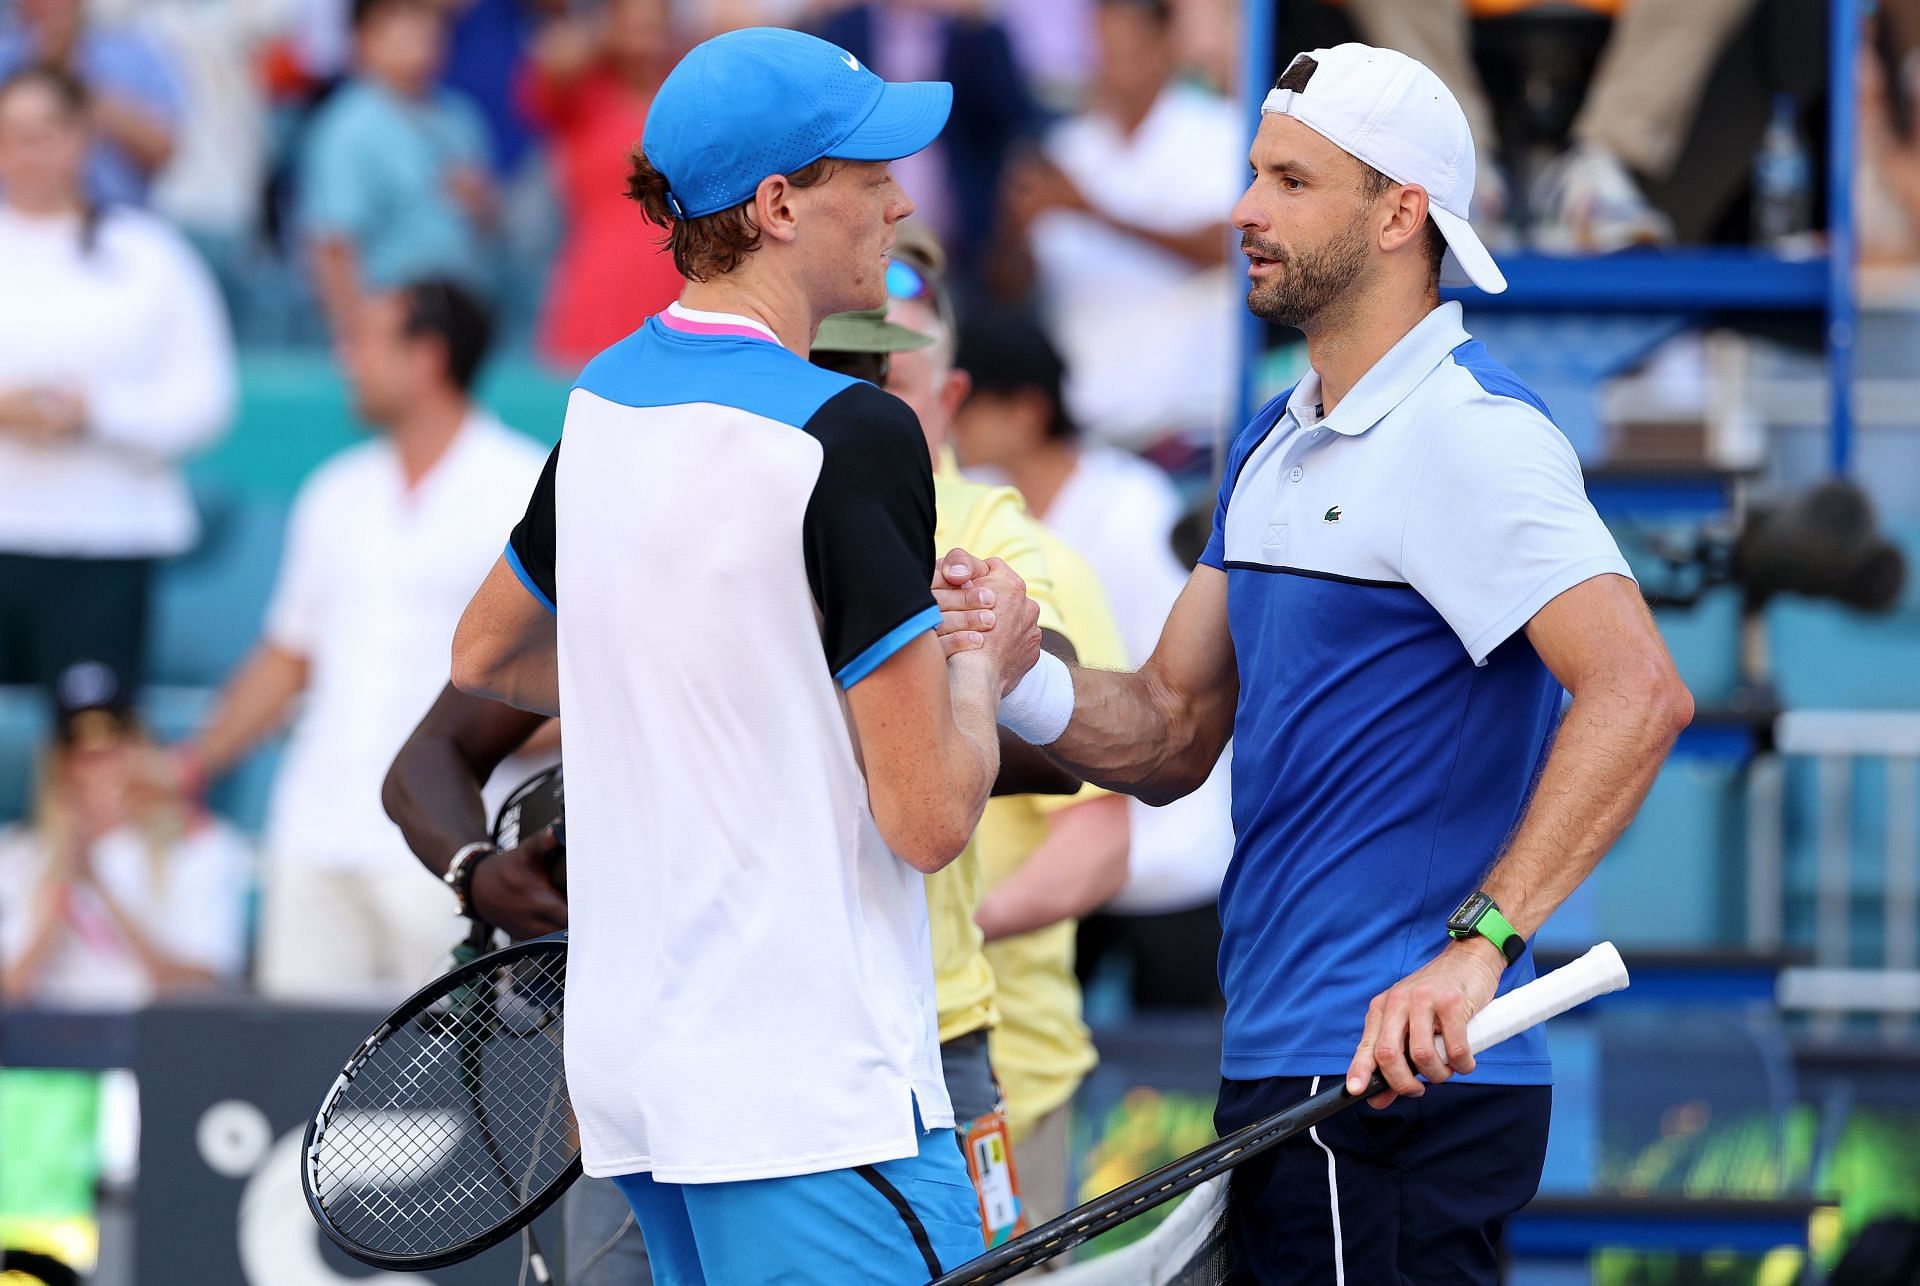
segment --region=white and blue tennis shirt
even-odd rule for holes
[[[813,1173],[916,1155],[915,1101],[928,1128],[953,1124],[941,1071],[923,876],[889,852],[875,825],[843,693],[938,621],[931,593],[935,500],[926,444],[911,410],[872,385],[811,366],[750,319],[672,307],[589,363],[570,396],[563,435],[508,550],[526,588],[556,611],[568,800],[570,941],[565,1062],[588,1174],[651,1172],[658,1182],[715,1182]]]
[[[1446,917],[1480,882],[1519,820],[1557,725],[1563,694],[1522,629],[1556,595],[1597,575],[1631,573],[1585,495],[1577,457],[1536,396],[1464,331],[1456,302],[1432,310],[1325,416],[1316,374],[1263,408],[1232,447],[1204,562],[1228,574],[1228,614],[1239,674],[1232,780],[1236,851],[1222,890],[1223,1075],[1233,1079],[1343,1074],[1362,1034],[1369,1001],[1444,948]],[[1527,1084],[1551,1080],[1544,1040],[1537,1028],[1479,1059],[1475,1082]],[[1503,991],[1535,976],[1530,952],[1505,972]]]

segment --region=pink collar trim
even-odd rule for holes
[[[763,340],[779,344],[778,337],[768,327],[753,319],[741,315],[688,309],[676,301],[656,316],[664,327],[681,333]]]

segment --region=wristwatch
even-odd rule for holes
[[[1482,890],[1477,890],[1466,898],[1447,920],[1447,930],[1450,937],[1459,941],[1478,934],[1494,944],[1502,953],[1507,963],[1512,964],[1524,953],[1527,943],[1506,919],[1490,896]]]
[[[490,841],[483,840],[468,843],[459,849],[452,858],[442,878],[444,882],[454,893],[460,914],[473,919],[474,913],[469,899],[473,875],[480,861],[498,852],[497,847]]]

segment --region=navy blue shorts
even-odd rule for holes
[[[1229,1233],[1236,1283],[1270,1286],[1374,1286],[1378,1284],[1494,1284],[1500,1281],[1500,1237],[1505,1220],[1535,1195],[1545,1158],[1552,1087],[1483,1085],[1461,1082],[1430,1086],[1420,1099],[1398,1099],[1381,1112],[1362,1103],[1232,1170],[1229,1188]],[[1294,1105],[1335,1078],[1223,1080],[1214,1121],[1222,1135]]]

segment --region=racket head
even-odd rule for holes
[[[352,1054],[307,1125],[301,1150],[302,1190],[310,1212],[329,1240],[359,1262],[396,1271],[421,1271],[459,1263],[511,1237],[551,1206],[582,1171],[577,1134],[564,1077],[562,1008],[566,958],[565,932],[507,946],[461,965],[417,991],[383,1020]]]

